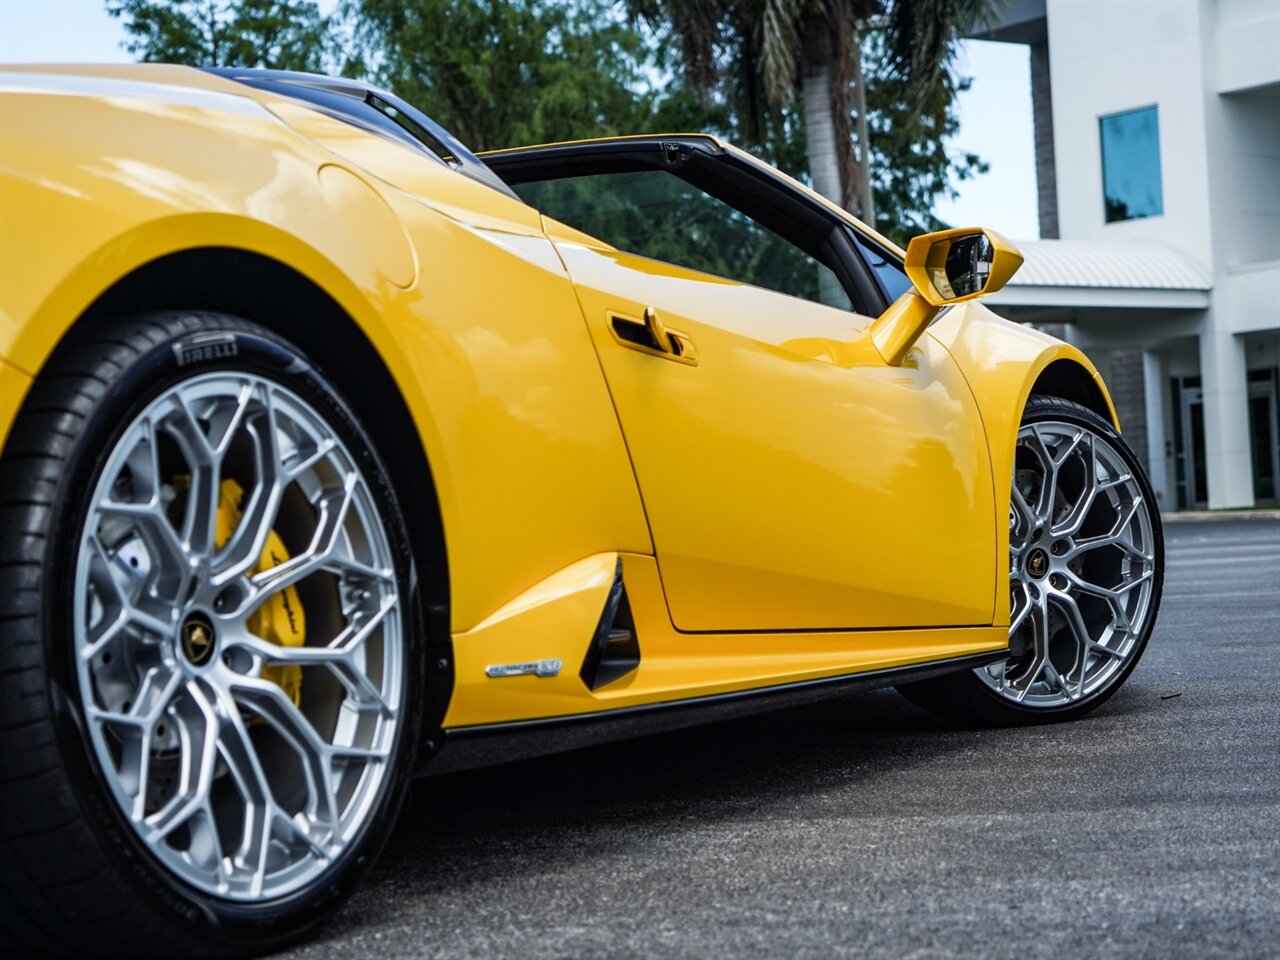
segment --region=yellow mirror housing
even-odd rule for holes
[[[959,228],[918,236],[909,241],[903,267],[914,288],[901,295],[872,325],[869,332],[877,349],[887,364],[899,366],[910,349],[943,307],[988,295],[1001,289],[1023,263],[1023,257],[1014,245],[996,232],[979,228]]]
[[[1023,263],[1023,256],[1012,243],[994,231],[977,228],[958,228],[914,237],[909,243],[904,260],[904,270],[918,293],[933,306],[943,306],[991,294],[1002,288]]]

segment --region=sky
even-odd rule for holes
[[[960,123],[959,133],[947,146],[953,152],[975,152],[991,165],[988,174],[957,184],[958,198],[939,202],[935,211],[942,220],[957,226],[988,226],[1015,240],[1038,238],[1028,48],[1022,45],[966,40],[959,65],[960,73],[973,78],[972,88],[959,96],[957,107]],[[30,62],[127,62],[131,59],[120,46],[125,36],[120,21],[107,16],[103,0],[0,0],[0,63]],[[322,11],[328,12],[338,0],[321,0]]]

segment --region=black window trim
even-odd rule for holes
[[[553,145],[483,154],[480,159],[511,185],[593,174],[648,169],[663,169],[730,206],[788,241],[833,271],[857,313],[875,318],[888,306],[883,288],[858,248],[855,238],[846,232],[853,227],[779,177],[773,178],[721,148],[712,137],[686,135]],[[806,234],[807,242],[797,241],[797,233]]]

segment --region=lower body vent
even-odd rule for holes
[[[640,662],[641,653],[622,573],[622,563],[619,559],[611,589],[600,620],[580,671],[580,676],[589,689],[595,690],[619,679],[636,669]]]

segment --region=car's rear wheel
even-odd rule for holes
[[[1137,664],[1154,626],[1163,582],[1163,543],[1159,512],[1143,468],[1123,438],[1107,421],[1080,405],[1056,398],[1033,397],[1027,406],[1017,440],[1009,519],[1010,549],[1010,658],[974,671],[937,678],[900,688],[914,702],[952,718],[979,723],[1021,723],[1073,719],[1097,707],[1120,687]]]
[[[253,325],[222,315],[172,315],[112,323],[71,335],[33,386],[0,460],[0,617],[6,633],[0,652],[0,731],[10,768],[0,773],[5,933],[33,951],[136,956],[239,953],[275,947],[317,923],[346,896],[389,830],[412,765],[421,670],[414,634],[408,544],[387,473],[348,405],[297,349]]]

